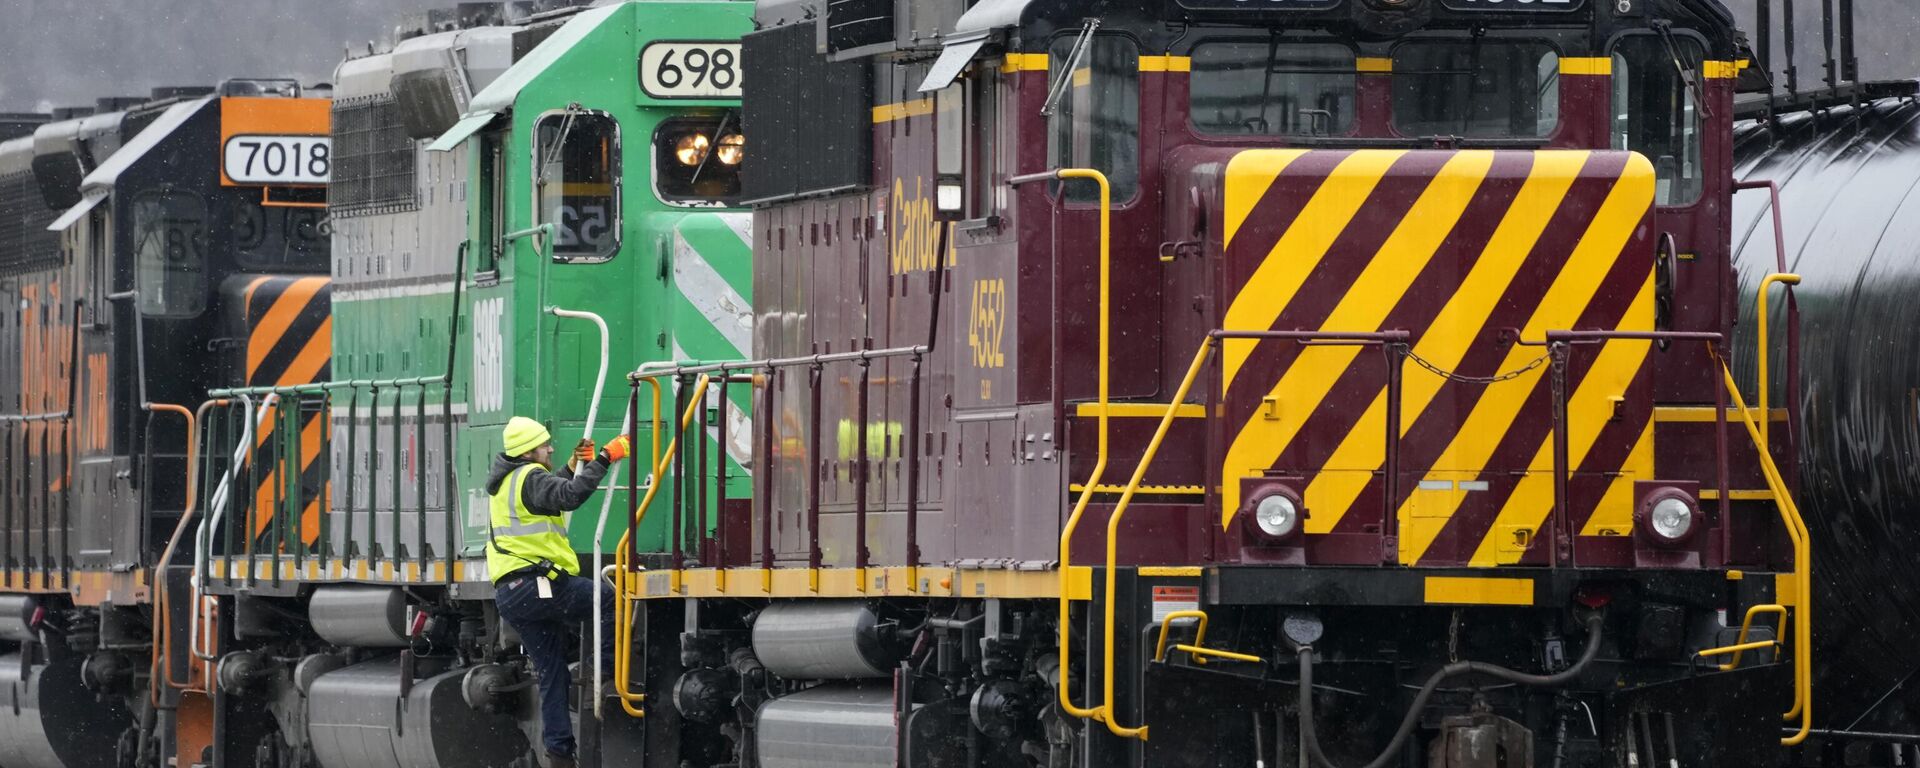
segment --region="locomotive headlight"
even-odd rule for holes
[[[1688,539],[1696,527],[1697,510],[1688,495],[1677,489],[1667,488],[1655,492],[1646,497],[1637,520],[1641,529],[1658,543],[1669,545],[1678,544]]]
[[[1273,493],[1260,500],[1255,507],[1254,520],[1262,533],[1274,538],[1284,537],[1292,533],[1298,525],[1298,507],[1292,500],[1282,493]]]
[[[722,163],[729,166],[738,165],[744,158],[744,137],[739,133],[729,133],[720,137],[715,150],[715,157]]]
[[[710,147],[710,140],[704,134],[696,133],[690,133],[679,136],[675,141],[674,154],[677,161],[683,165],[692,166],[700,164],[705,157]]]
[[[1650,524],[1655,533],[1665,539],[1677,540],[1682,538],[1691,531],[1693,523],[1692,511],[1683,500],[1669,496],[1656,502],[1650,513]]]

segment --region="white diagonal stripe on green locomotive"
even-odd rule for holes
[[[752,311],[749,297],[751,282],[750,264],[751,250],[745,229],[751,222],[748,214],[700,214],[690,214],[676,225],[672,262],[673,284],[681,306],[675,308],[675,338],[684,349],[699,359],[743,359],[751,348]],[[697,332],[688,339],[681,331],[696,331],[703,322],[718,335],[723,343],[701,338]]]
[[[676,360],[714,360],[744,359],[751,350],[752,307],[750,303],[751,281],[750,215],[741,213],[692,213],[681,219],[675,227],[671,264],[674,293],[672,352]],[[750,462],[751,419],[748,415],[749,396],[742,388],[734,387],[727,392],[725,414],[729,431],[726,452],[739,472],[745,473]],[[707,426],[708,440],[719,441],[717,425]]]

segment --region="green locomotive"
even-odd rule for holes
[[[544,423],[563,452],[583,435],[603,443],[637,420],[633,472],[651,469],[653,414],[626,414],[625,373],[648,363],[744,357],[751,333],[749,216],[738,208],[744,144],[738,112],[741,71],[738,38],[752,27],[750,5],[724,2],[624,2],[504,18],[465,19],[340,66],[334,114],[332,381],[324,384],[218,390],[205,428],[203,486],[212,492],[198,562],[205,630],[218,690],[214,764],[232,765],[240,749],[282,766],[531,765],[540,724],[516,641],[491,607],[486,482],[507,419],[524,415]],[[612,563],[617,543],[642,554],[666,552],[670,533],[663,518],[626,539],[627,477],[610,477],[622,490],[600,492],[572,516],[568,531],[584,562]],[[704,459],[743,493],[750,480],[747,401],[708,400]],[[640,754],[642,722],[603,696],[601,728],[582,726],[583,761]],[[247,447],[269,429],[283,436],[265,451]],[[299,427],[310,414],[327,414],[318,428]],[[326,480],[310,485],[279,479],[312,475]]]

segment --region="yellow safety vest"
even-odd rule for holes
[[[501,483],[499,488],[490,498],[490,539],[487,555],[489,573],[496,579],[508,573],[546,560],[570,574],[579,574],[578,558],[569,541],[564,517],[533,512],[525,503],[522,494],[523,481],[534,471],[545,471],[537,465],[529,463],[513,470]]]

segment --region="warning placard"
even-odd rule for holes
[[[1170,614],[1177,611],[1197,610],[1199,606],[1199,588],[1195,586],[1153,586],[1151,594],[1152,598],[1152,621],[1156,624],[1160,623]],[[1192,621],[1192,619],[1183,619],[1179,621]]]

